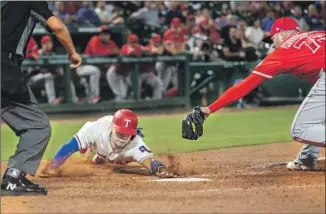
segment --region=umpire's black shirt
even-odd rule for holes
[[[49,10],[47,2],[43,1],[1,1],[1,53],[11,53],[19,55],[23,57],[25,56],[26,47],[30,36],[34,29],[36,23],[38,22],[46,27],[46,20],[54,14]]]
[[[48,4],[44,1],[23,1],[19,2],[15,1],[1,1],[1,77],[1,108],[3,109],[15,103],[26,103],[35,102],[35,99],[26,83],[25,78],[21,70],[20,66],[24,58],[28,41],[31,34],[35,26],[36,22],[38,22],[46,26],[46,20],[54,14],[48,9]]]

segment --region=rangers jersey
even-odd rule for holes
[[[153,157],[153,154],[144,142],[141,136],[137,135],[133,138],[129,144],[125,148],[118,150],[114,150],[111,145],[112,124],[113,116],[105,116],[95,121],[90,121],[84,124],[84,126],[79,130],[75,136],[79,145],[81,153],[85,152],[88,149],[94,150],[98,155],[107,160],[113,161],[119,158],[132,158],[136,161],[140,163],[147,158]]]

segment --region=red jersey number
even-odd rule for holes
[[[320,49],[321,45],[317,44],[323,42],[321,41],[326,39],[319,34],[314,35],[308,34],[307,34],[294,43],[293,47],[297,49],[301,49],[304,45],[305,46],[311,50],[314,55],[319,49]]]

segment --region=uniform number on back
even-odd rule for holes
[[[301,38],[297,41],[294,43],[293,47],[297,49],[300,49],[304,46],[308,47],[314,54],[320,49],[320,47],[322,46],[317,43],[322,41],[320,40],[325,40],[325,38],[322,38],[321,35],[317,34],[318,35],[307,35]]]

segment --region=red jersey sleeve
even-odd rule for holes
[[[272,79],[275,76],[285,71],[284,68],[282,61],[282,51],[281,49],[277,49],[271,53],[260,62],[254,69],[252,73],[263,77],[268,79]]]
[[[164,42],[169,41],[171,41],[171,32],[172,31],[168,30],[164,33],[163,38],[163,40]]]
[[[124,44],[126,45],[123,45],[120,51],[120,55],[122,56],[126,56],[129,55],[129,50],[128,45]]]
[[[139,45],[137,46],[133,49],[129,55],[136,57],[141,57],[143,53],[142,47],[143,46]]]
[[[39,49],[38,45],[34,39],[35,38],[31,37],[26,48],[26,57],[28,58],[32,57],[32,54],[39,55]]]
[[[114,49],[118,49],[118,47],[114,41],[110,41],[110,48]]]
[[[152,45],[150,44],[147,45],[143,48],[149,51],[153,50],[152,49]]]
[[[258,87],[264,80],[265,78],[261,76],[258,76],[254,74],[251,74],[245,79],[236,85],[235,85],[231,87],[226,91],[213,103],[208,106],[208,108],[212,113],[229,104],[233,103],[246,95],[254,89]]]

